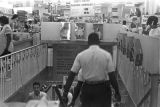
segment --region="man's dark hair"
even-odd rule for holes
[[[0,23],[4,24],[2,25],[9,24],[9,19],[5,16],[1,16],[0,19]]]
[[[97,33],[90,33],[88,37],[88,45],[98,45],[100,43],[99,36]]]
[[[14,14],[11,19],[13,20],[19,17],[18,16],[17,14],[16,14]]]
[[[33,88],[35,85],[39,85],[40,87],[40,83],[38,82],[34,82],[33,84]]]
[[[123,25],[126,25],[126,21],[124,19],[123,21]]]

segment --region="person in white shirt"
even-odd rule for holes
[[[5,47],[3,52],[0,56],[6,55],[11,53],[13,50],[9,49],[11,48],[11,45],[12,45],[13,48],[13,44],[11,44],[13,42],[11,42],[12,40],[12,30],[9,24],[9,19],[5,16],[1,16],[0,19],[0,23],[2,27],[2,29],[0,33],[0,37],[1,41],[0,39],[1,43],[1,47]]]
[[[38,100],[38,99],[29,100],[26,105],[25,107],[49,107],[49,101],[44,97],[42,97],[42,98]]]
[[[157,26],[158,22],[158,17],[154,16],[152,16],[152,20],[150,20],[150,25],[149,25],[151,29],[149,32],[149,36],[159,38],[160,36],[160,28]]]
[[[157,28],[151,29],[149,33],[149,36],[153,37],[160,38],[160,28],[158,26]]]
[[[123,30],[128,31],[129,29],[127,25],[126,26],[126,22],[127,21],[123,20],[122,27]]]
[[[129,28],[126,24],[126,21],[124,20],[123,19],[122,25],[119,30],[120,33],[127,33],[128,30],[129,32]]]
[[[82,107],[111,107],[111,89],[110,84],[111,84],[115,91],[115,97],[117,101],[120,101],[121,99],[120,92],[119,94],[118,84],[115,75],[115,71],[113,63],[111,54],[99,46],[100,42],[99,37],[97,33],[90,33],[88,37],[88,42],[89,48],[79,53],[76,57],[70,72],[66,83],[64,87],[63,100],[66,101],[67,101],[67,95],[69,90],[71,86],[75,76],[79,71],[81,68],[82,70],[82,75],[84,82],[81,91],[81,99]]]
[[[40,83],[38,82],[34,82],[33,85],[33,91],[29,93],[29,95],[27,99],[27,101],[32,100],[39,100],[43,98],[43,97],[47,98],[47,94],[44,92],[40,91]]]

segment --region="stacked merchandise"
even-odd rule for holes
[[[21,10],[17,12],[18,16],[20,22],[25,22],[27,17],[26,18],[27,12],[25,11]]]
[[[24,23],[26,22],[27,18],[27,12],[22,10],[18,10],[20,11],[17,11],[18,19],[18,30],[19,32],[23,32],[24,30]]]

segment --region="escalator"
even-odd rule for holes
[[[46,45],[45,47],[41,46],[42,49],[32,47],[34,48],[32,49],[35,54],[35,58],[39,58],[36,51],[40,51],[42,54],[43,55],[44,53],[44,59],[41,60],[37,59],[32,63],[35,63],[34,69],[31,70],[34,70],[36,66],[38,68],[36,72],[38,74],[28,81],[13,94],[8,98],[5,101],[7,105],[14,105],[16,106],[17,104],[23,106],[26,104],[26,100],[25,100],[28,95],[28,93],[32,91],[32,84],[36,81],[40,82],[41,85],[44,86],[45,90],[51,101],[48,101],[53,104],[53,103],[57,104],[57,102],[58,98],[56,93],[52,86],[54,84],[62,84],[63,82],[64,76],[66,76],[70,70],[70,66],[71,67],[75,57],[79,52],[87,48],[88,46],[86,42],[71,42],[61,41],[57,42],[52,42],[50,48],[52,48],[54,50],[53,57],[53,65],[55,66],[45,66],[42,68],[46,67],[44,68],[46,69],[41,69],[41,71],[38,71],[40,66],[44,65],[42,61],[46,60],[46,51]],[[122,101],[120,105],[119,103],[119,107],[134,107],[136,106],[132,106],[129,103],[133,103],[130,97],[129,96],[127,91],[119,75],[117,75],[117,78],[119,85],[122,98]],[[108,51],[114,56],[113,46],[117,44],[115,43],[104,43],[106,42],[100,44],[100,46],[104,49]],[[74,107],[78,107],[78,102],[77,105]],[[44,47],[45,51],[42,51]],[[25,68],[22,69],[26,69],[26,67],[24,66]],[[64,67],[64,63],[66,64]],[[33,52],[32,51],[28,51],[31,52]],[[33,56],[30,57],[33,58]],[[25,76],[27,75],[22,75]]]

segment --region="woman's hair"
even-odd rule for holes
[[[5,16],[1,16],[0,19],[0,23],[4,25],[7,24],[9,24],[9,18],[8,18]]]

